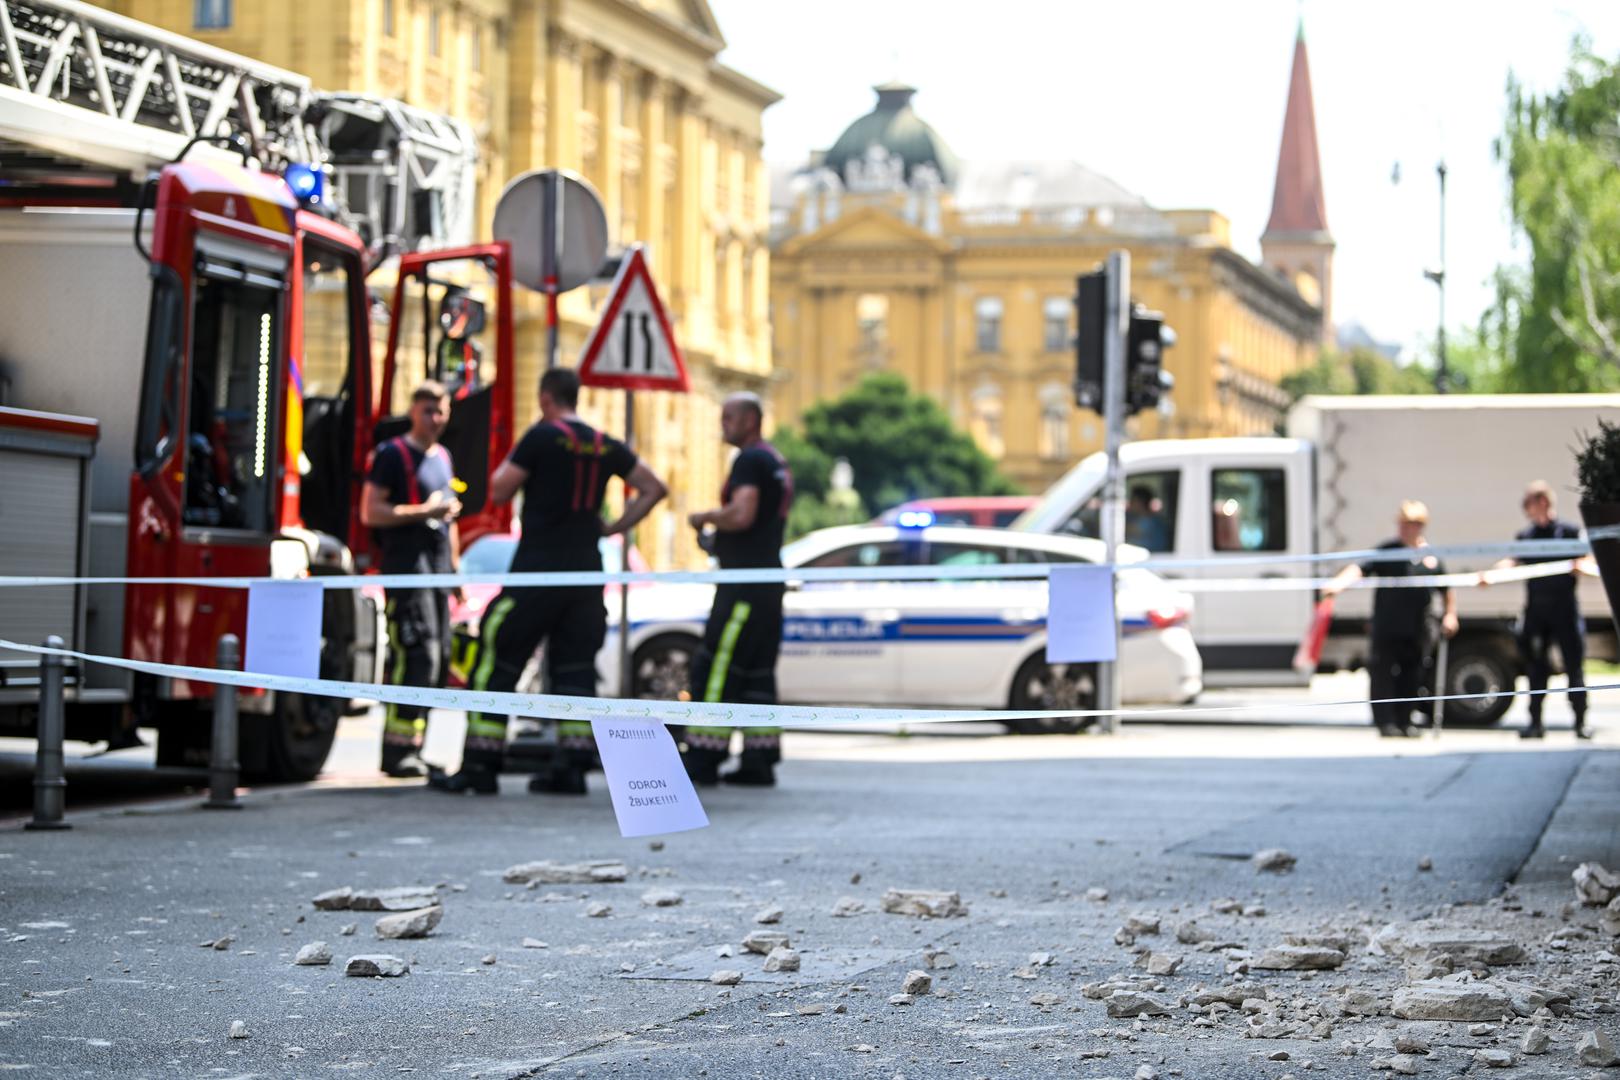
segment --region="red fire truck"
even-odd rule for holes
[[[436,374],[456,386],[447,442],[463,484],[463,536],[508,528],[511,512],[486,500],[489,471],[509,450],[513,427],[511,270],[504,244],[446,246],[411,252],[448,219],[446,191],[412,187],[409,167],[378,183],[379,153],[361,145],[354,171],[334,162],[334,115],[350,144],[366,143],[360,120],[418,124],[417,139],[371,140],[420,153],[438,121],[396,103],[316,98],[303,78],[79,4],[3,1],[0,61],[0,432],[0,575],[182,578],[363,573],[373,546],[357,515],[365,465],[375,444],[405,429],[382,388]],[[220,635],[245,633],[247,591],[196,584],[98,585],[0,589],[0,637],[36,644],[52,633],[88,653],[211,667]],[[141,726],[157,729],[159,765],[206,762],[212,687],[92,664],[70,668],[67,737],[128,746]],[[263,778],[308,779],[320,771],[347,703],[332,698],[243,691],[242,768]],[[371,682],[382,646],[375,600],[362,589],[325,592],[322,675]],[[0,651],[0,734],[32,734],[36,718],[37,658]],[[398,272],[391,309],[366,284],[380,264]],[[389,349],[373,362],[372,323],[386,309]],[[482,363],[480,333],[494,339]]]

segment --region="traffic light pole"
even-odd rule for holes
[[[1124,538],[1125,482],[1120,460],[1120,450],[1124,441],[1127,412],[1127,377],[1126,344],[1130,311],[1130,258],[1128,250],[1111,252],[1107,259],[1106,318],[1104,338],[1104,399],[1105,447],[1107,464],[1100,518],[1100,533],[1105,546],[1105,557],[1110,566],[1116,561],[1117,550]],[[1105,710],[1118,709],[1120,701],[1120,668],[1117,660],[1098,664],[1096,707]],[[1117,730],[1117,716],[1105,715],[1100,719],[1099,730],[1111,734]],[[1116,659],[1119,654],[1119,622],[1116,614],[1113,623]],[[1112,582],[1117,595],[1117,574],[1111,573]]]

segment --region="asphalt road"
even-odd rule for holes
[[[452,798],[375,778],[375,720],[347,724],[329,778],[310,788],[252,793],[239,813],[205,813],[193,798],[150,799],[79,813],[71,833],[0,832],[0,1065],[46,1076],[306,1076],[338,1071],[466,1076],[1134,1076],[1141,1066],[1190,1077],[1280,1077],[1308,1058],[1322,1076],[1367,1076],[1370,1056],[1339,1057],[1337,1040],[1378,1037],[1388,1018],[1343,1027],[1333,1039],[1245,1040],[1167,1022],[1112,1020],[1079,986],[1134,970],[1112,935],[1128,913],[1148,910],[1171,922],[1190,914],[1257,949],[1289,930],[1411,917],[1490,902],[1515,875],[1551,908],[1568,896],[1568,861],[1615,848],[1615,754],[1556,735],[1543,745],[1523,744],[1509,732],[1450,732],[1441,740],[1380,741],[1365,727],[1132,724],[1117,738],[862,734],[790,735],[780,789],[704,792],[711,827],[652,843],[620,839],[599,778],[586,799],[528,796],[511,776],[501,798]],[[309,898],[330,887],[437,885],[447,913],[434,935],[417,941],[377,942],[371,913],[315,912]],[[502,883],[502,869],[532,859],[624,859],[627,883],[525,887]],[[798,976],[764,976],[758,957],[729,957],[763,906],[776,903],[805,967]],[[969,914],[928,922],[877,910],[888,887],[959,890]],[[906,1007],[888,1004],[929,946],[949,949],[958,966],[934,972],[935,992]],[[382,950],[409,961],[412,973],[396,980],[343,978],[345,957]],[[1323,994],[1364,974],[1252,973],[1258,987]],[[1225,980],[1227,956],[1188,952],[1167,993]],[[1300,861],[1289,876],[1258,875],[1245,859],[1264,847],[1287,847]],[[332,944],[334,967],[293,967],[293,952],[313,939]],[[1266,908],[1266,916],[1210,916],[1222,896]],[[1463,1048],[1423,1069],[1443,1077],[1469,1068]],[[449,755],[460,732],[438,717],[432,747]],[[679,906],[651,907],[642,897],[653,888],[679,892]],[[706,981],[721,966],[748,973],[733,989]],[[843,897],[864,905],[853,917],[832,914]],[[232,1020],[242,1020],[250,1037],[227,1038]]]

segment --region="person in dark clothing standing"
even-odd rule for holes
[[[1589,557],[1578,560],[1570,573],[1526,580],[1526,604],[1518,625],[1518,642],[1529,678],[1529,726],[1521,732],[1522,739],[1544,738],[1543,717],[1545,693],[1551,672],[1550,647],[1556,644],[1568,678],[1568,697],[1574,716],[1574,733],[1578,739],[1590,739],[1585,723],[1587,701],[1584,689],[1584,627],[1577,599],[1577,575],[1594,572]],[[1576,525],[1556,519],[1553,489],[1543,480],[1528,485],[1521,505],[1529,524],[1515,536],[1516,541],[1580,539],[1581,531]],[[1502,560],[1496,568],[1558,560],[1559,556],[1527,556]],[[1490,571],[1480,574],[1481,584],[1490,584]]]
[[[408,433],[378,445],[369,466],[360,513],[362,523],[373,529],[382,550],[379,570],[384,574],[451,573],[455,570],[460,551],[455,521],[462,507],[454,492],[454,469],[449,453],[438,442],[450,415],[450,398],[444,385],[428,380],[413,392]],[[390,587],[385,591],[390,653],[388,679],[392,686],[442,687],[447,673],[450,636],[447,589]],[[426,707],[388,704],[385,713],[381,768],[389,777],[423,777],[430,771],[419,757],[427,729]]]
[[[1421,586],[1392,586],[1375,589],[1368,661],[1374,723],[1382,737],[1407,736],[1413,734],[1410,722],[1414,704],[1386,700],[1417,697],[1430,646],[1428,624],[1434,588]],[[1324,597],[1333,597],[1364,576],[1389,578],[1433,576],[1446,573],[1442,562],[1434,555],[1414,557],[1409,550],[1428,547],[1424,534],[1429,514],[1423,502],[1410,500],[1402,502],[1397,520],[1398,537],[1380,544],[1379,549],[1398,553],[1346,567],[1322,590]],[[1458,628],[1454,593],[1448,586],[1440,588],[1445,605],[1440,630],[1449,639]]]
[[[510,569],[515,572],[602,571],[599,539],[633,528],[668,493],[665,485],[626,445],[586,424],[576,413],[580,382],[575,370],[560,368],[547,371],[540,381],[540,419],[525,434],[491,478],[490,498],[503,503],[522,490],[521,537]],[[470,690],[512,692],[536,649],[545,644],[553,694],[594,697],[597,690],[596,656],[605,641],[606,617],[602,585],[502,589],[484,613],[468,682]],[[462,769],[453,775],[437,770],[429,776],[429,785],[442,791],[494,794],[505,743],[507,716],[469,711]],[[585,794],[585,775],[595,753],[589,721],[565,720],[558,723],[561,757],[550,773],[533,777],[528,788],[535,792]],[[630,490],[621,515],[610,523],[602,518],[603,499],[611,477],[620,477]]]
[[[738,449],[722,492],[720,508],[692,513],[688,523],[700,530],[713,527],[712,549],[722,568],[781,568],[780,550],[794,493],[792,474],[784,457],[761,436],[763,408],[757,395],[742,393],[727,398],[720,412],[723,440]],[[691,671],[691,697],[698,701],[769,704],[777,702],[775,669],[781,642],[785,583],[717,585],[702,644]],[[686,727],[684,759],[694,783],[711,785],[722,779],[731,784],[774,786],[774,765],[780,760],[781,728],[745,728],[739,768],[720,777],[718,769],[730,754],[731,728],[696,726]]]

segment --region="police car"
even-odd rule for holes
[[[1046,580],[962,579],[939,581],[789,582],[784,608],[784,631],[777,686],[782,703],[1037,710],[1095,707],[1095,665],[1047,663],[1046,658]],[[954,567],[1103,561],[1105,549],[1099,540],[930,524],[926,512],[913,512],[892,525],[862,525],[820,530],[784,547],[782,556],[788,568],[918,566]],[[1122,694],[1125,704],[1188,703],[1202,691],[1202,662],[1188,629],[1192,600],[1146,568],[1122,569],[1117,606],[1122,626]],[[631,592],[632,683],[638,697],[672,700],[687,691],[688,670],[701,639],[713,587],[693,584],[657,584]],[[619,652],[616,621],[598,661],[603,694],[617,693]],[[1088,717],[1009,723],[1012,730],[1032,733],[1080,730]],[[1144,559],[1146,552],[1126,546],[1121,561]]]

